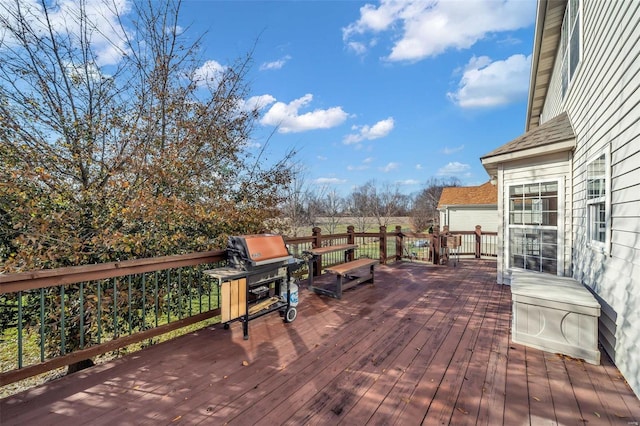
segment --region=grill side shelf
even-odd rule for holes
[[[238,321],[243,323],[243,339],[248,340],[248,322],[254,319],[275,311],[281,311],[285,319],[290,318],[289,311],[295,309],[290,306],[288,299],[284,300],[279,296],[283,292],[289,293],[289,278],[288,269],[278,264],[274,264],[272,268],[261,268],[251,271],[246,271],[229,266],[203,271],[207,275],[217,280],[220,292],[221,321],[224,325],[224,329],[228,329],[231,322]]]

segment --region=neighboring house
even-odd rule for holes
[[[489,182],[479,186],[465,187],[449,187],[443,188],[438,205],[440,227],[448,226],[451,231],[473,231],[478,224],[482,227],[482,231],[491,232],[496,232],[498,224],[497,195],[497,187]]]
[[[563,276],[572,276],[592,290],[601,305],[599,341],[636,393],[640,395],[640,199],[640,25],[640,1],[565,0],[561,1],[539,0],[538,6],[525,134],[480,158],[489,175],[498,179],[499,242],[498,283],[509,284],[512,270],[524,269]]]

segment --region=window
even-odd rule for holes
[[[581,53],[581,32],[580,9],[580,4],[579,0],[569,0],[564,15],[561,32],[561,42],[560,47],[563,55],[561,67],[562,89],[562,96],[564,97],[572,80],[575,71],[580,61]]]
[[[558,247],[558,193],[559,185],[557,181],[537,183],[529,183],[521,185],[514,185],[509,187],[509,263],[512,267],[549,273],[556,275],[558,271],[558,256],[561,251]]]
[[[591,247],[601,250],[606,250],[608,243],[608,222],[608,204],[607,200],[608,192],[608,163],[606,154],[602,153],[587,164],[587,177],[586,194],[587,216],[587,239]]]

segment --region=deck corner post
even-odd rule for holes
[[[440,233],[440,229],[438,225],[436,225],[433,230],[432,235],[431,247],[432,263],[435,265],[439,265],[440,261],[440,250],[441,246]]]
[[[312,244],[312,248],[322,248],[322,232],[320,227],[313,227],[312,230],[312,235],[313,239]],[[314,261],[313,270],[313,276],[320,276],[322,268],[322,256],[317,256]]]
[[[380,248],[379,250],[380,254],[380,263],[382,264],[386,264],[387,254],[387,241],[386,226],[383,225],[379,227],[380,231],[379,246]]]
[[[475,230],[475,258],[477,259],[481,258],[481,250],[482,234],[481,225],[476,225]]]
[[[404,236],[402,232],[402,227],[398,224],[395,228],[396,240],[396,250],[395,259],[396,261],[400,261],[402,260],[403,250],[403,238]]]

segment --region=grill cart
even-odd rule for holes
[[[244,340],[248,339],[248,321],[278,310],[286,323],[294,321],[297,315],[298,289],[292,273],[302,265],[303,261],[293,257],[289,253],[282,236],[271,234],[229,236],[227,248],[228,266],[205,271],[203,272],[216,279],[219,286],[219,302],[221,310],[221,320],[226,330],[232,321],[240,321],[243,325]]]

